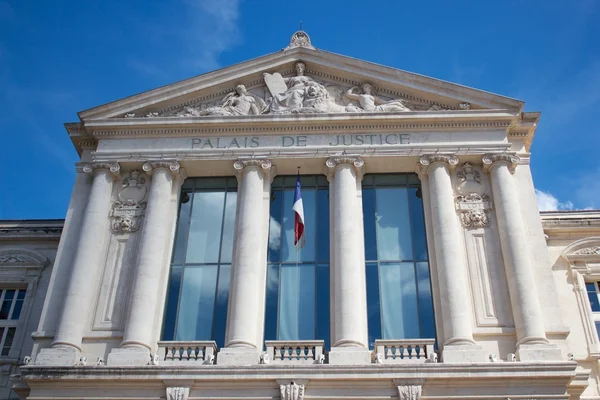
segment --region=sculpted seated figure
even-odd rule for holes
[[[361,90],[357,87],[353,87],[346,92],[346,95],[349,99],[358,101],[361,107],[364,112],[405,112],[411,110],[403,104],[401,100],[395,100],[385,101],[372,94],[373,90],[372,86],[368,84],[364,84],[360,87],[362,88],[362,93],[354,93]]]

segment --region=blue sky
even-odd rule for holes
[[[532,150],[532,169],[541,204],[545,209],[600,208],[600,51],[600,0],[462,1],[316,1],[220,0],[122,1],[0,0],[0,148],[2,152],[0,219],[64,217],[74,179],[77,157],[62,123],[76,120],[78,111],[279,50],[285,46],[301,20],[317,48],[525,100],[527,111],[543,112]]]

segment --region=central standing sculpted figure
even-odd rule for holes
[[[358,101],[363,111],[368,112],[405,112],[411,110],[403,104],[401,100],[396,100],[384,101],[372,94],[373,89],[371,85],[365,83],[361,87],[363,93],[355,93],[356,90],[360,91],[359,87],[353,87],[346,92],[346,95],[349,99]]]

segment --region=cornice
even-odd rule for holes
[[[161,379],[172,376],[177,376],[181,379],[192,379],[196,381],[231,381],[233,375],[237,379],[317,379],[321,380],[334,379],[352,379],[359,375],[365,380],[425,378],[427,380],[440,380],[473,379],[478,383],[487,378],[497,380],[516,379],[523,382],[523,377],[533,377],[537,380],[547,380],[551,381],[564,380],[568,382],[575,376],[576,362],[568,361],[552,361],[540,363],[506,363],[454,364],[434,363],[412,364],[380,364],[339,366],[335,365],[295,365],[291,366],[277,365],[267,365],[240,367],[209,365],[180,367],[161,365],[154,368],[146,367],[112,367],[108,366],[82,367],[65,367],[30,365],[22,366],[21,371],[24,382],[30,382],[39,380],[66,381],[74,379],[108,381],[119,375],[120,379],[136,380]]]
[[[438,130],[478,130],[509,129],[516,115],[505,110],[480,110],[460,111],[448,110],[437,112],[413,112],[398,114],[388,114],[366,113],[359,115],[330,114],[320,115],[291,116],[283,115],[270,116],[266,115],[252,116],[210,117],[168,118],[139,118],[96,120],[84,124],[93,139],[139,136],[188,136],[224,134],[243,134],[304,132],[319,133],[331,133],[340,132],[344,133],[369,131]]]
[[[0,221],[0,240],[23,239],[23,238],[36,239],[53,239],[60,238],[65,220],[15,220],[13,221]]]
[[[600,235],[600,211],[596,210],[585,211],[580,210],[576,211],[541,212],[540,215],[544,231],[548,234],[556,235],[583,236],[592,234],[597,236]]]

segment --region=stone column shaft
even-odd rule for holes
[[[37,357],[36,363],[52,365],[73,365],[78,362],[78,352],[80,352],[87,319],[91,313],[94,302],[95,287],[102,264],[102,251],[104,247],[104,239],[108,231],[109,215],[113,183],[120,168],[118,164],[96,162],[84,166],[83,171],[89,174],[93,174],[93,179],[85,210],[82,219],[79,240],[71,269],[69,281],[57,330],[51,348],[43,350]]]
[[[233,255],[225,346],[219,354],[218,363],[228,365],[250,365],[258,363],[262,345],[267,266],[266,253],[263,249],[267,246],[268,224],[263,223],[268,217],[268,208],[264,206],[265,198],[265,191],[270,192],[272,166],[270,161],[265,159],[245,159],[234,162],[239,182],[239,196],[236,226],[236,248]]]
[[[362,168],[364,161],[358,157],[350,156],[328,158],[326,165],[329,170],[329,178],[331,182],[333,207],[332,245],[331,254],[332,281],[331,288],[335,300],[332,311],[332,349],[329,360],[331,364],[360,364],[369,363],[370,357],[368,350],[368,334],[366,298],[366,284],[364,250],[364,233],[362,228],[361,213],[357,187],[362,178]]]
[[[449,170],[458,164],[458,159],[452,155],[427,155],[420,158],[420,163],[426,170],[428,177],[431,218],[435,248],[435,258],[437,265],[442,310],[440,316],[443,320],[444,342],[443,358],[445,362],[464,362],[485,360],[485,356],[474,343],[472,329],[472,308],[468,294],[470,289],[467,277],[467,261],[462,229],[457,218],[454,201],[454,192]],[[453,349],[462,349],[456,354]]]
[[[514,170],[519,161],[517,156],[504,153],[499,154],[489,154],[484,156],[483,162],[490,173],[494,203],[496,212],[502,250],[517,335],[517,343],[518,349],[523,345],[544,345],[549,343],[546,338],[542,310],[539,303],[535,280],[529,256],[528,239],[520,209],[519,196],[513,176]]]

